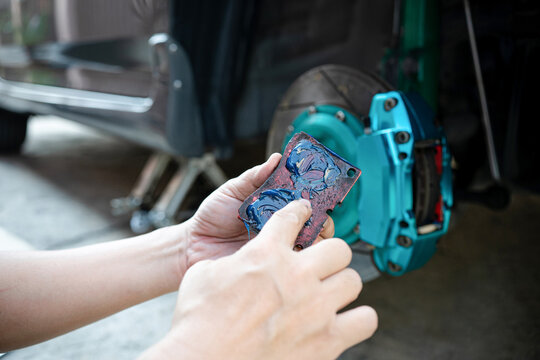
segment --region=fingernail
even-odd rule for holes
[[[271,158],[272,159],[275,155],[279,155],[279,153],[275,153],[271,154],[267,159],[266,162],[269,162]]]
[[[303,204],[305,206],[309,209],[311,209],[311,202],[309,200],[305,199],[303,199],[303,198],[299,200],[299,203]]]

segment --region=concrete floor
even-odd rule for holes
[[[450,233],[442,239],[438,253],[425,267],[400,278],[384,277],[365,285],[358,302],[373,305],[381,317],[379,330],[373,338],[345,353],[342,359],[532,359],[540,357],[540,272],[536,257],[540,249],[540,196],[515,191],[510,208],[502,212],[494,212],[473,204],[460,204],[453,213]],[[95,132],[85,127],[52,117],[42,117],[31,120],[28,139],[20,156],[0,156],[0,249],[20,245],[41,249],[54,249],[78,246],[130,236],[127,217],[111,217],[109,199],[128,194],[149,152],[142,148]],[[45,343],[8,353],[3,359],[131,359],[167,332],[174,307],[175,294],[169,294],[129,309],[101,321]],[[237,164],[226,164],[236,172],[241,169]]]

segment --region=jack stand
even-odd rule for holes
[[[148,232],[153,227],[158,228],[175,224],[174,218],[197,177],[202,174],[217,188],[228,180],[216,161],[215,156],[211,154],[206,154],[199,158],[186,158],[174,159],[168,155],[156,154],[151,157],[146,164],[136,185],[131,194],[127,198],[115,199],[110,203],[113,208],[113,214],[117,215],[133,211],[130,223],[131,229],[136,233]],[[149,205],[158,183],[170,161],[178,161],[180,166],[163,191],[154,205],[149,212],[140,208],[144,204]]]
[[[124,198],[118,198],[111,200],[110,204],[112,209],[112,215],[117,216],[122,215],[139,209],[144,204],[146,204],[151,201],[152,195],[155,190],[158,183],[172,159],[169,155],[161,153],[153,153],[146,163],[130,195]]]
[[[202,174],[216,187],[222,185],[227,179],[223,172],[216,163],[215,158],[212,154],[206,154],[200,158],[192,158],[182,161],[180,168],[173,177],[160,197],[156,204],[149,213],[150,220],[155,227],[162,227],[171,225],[175,223],[174,218],[189,190],[198,176]]]

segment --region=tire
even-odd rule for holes
[[[28,114],[14,113],[0,108],[0,153],[10,153],[19,152],[26,137],[27,124],[29,116]]]

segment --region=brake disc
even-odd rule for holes
[[[289,127],[299,114],[310,106],[315,106],[321,104],[337,106],[347,110],[360,118],[367,116],[370,108],[371,100],[375,94],[392,90],[391,86],[375,75],[340,65],[323,65],[310,70],[299,77],[289,88],[278,105],[273,117],[267,141],[267,154],[283,150],[283,141],[290,129]]]

